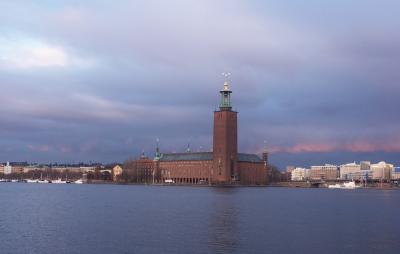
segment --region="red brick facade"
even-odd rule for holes
[[[210,175],[212,168],[212,161],[169,161],[165,162],[159,162],[159,169],[161,177],[162,182],[166,182],[164,181],[170,179],[175,183],[185,183],[189,184],[208,183],[211,176]]]
[[[237,112],[229,110],[223,110],[219,111],[214,111],[214,121],[213,144],[213,168],[216,169],[212,171],[212,181],[215,183],[227,183],[229,184],[238,179],[237,150]]]
[[[155,166],[154,161],[146,157],[142,156],[141,158],[135,161],[134,166],[134,171],[136,175],[137,182],[146,183],[153,183],[153,181],[155,181],[156,176],[153,177]]]
[[[267,184],[268,177],[267,172],[268,174],[268,171],[264,164],[264,162],[239,162],[238,164],[239,178],[241,184],[246,185],[263,185]]]

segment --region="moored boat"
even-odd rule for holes
[[[83,180],[81,179],[79,179],[75,181],[72,183],[79,184],[83,184]]]
[[[357,186],[354,181],[349,181],[351,182],[346,182],[339,184],[332,185],[328,185],[328,188],[333,189],[353,189],[360,188],[360,186]]]
[[[51,181],[47,180],[38,180],[37,183],[51,183]]]
[[[27,179],[26,178],[26,183],[37,183],[38,181],[39,180]]]
[[[52,183],[59,184],[65,184],[68,182],[66,181],[61,180],[63,179],[58,179],[53,181],[52,182]]]

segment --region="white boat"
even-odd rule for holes
[[[83,184],[83,180],[81,179],[79,179],[75,181],[72,183],[79,184]]]
[[[48,180],[37,180],[37,183],[50,183],[50,181]]]
[[[26,182],[29,183],[37,183],[38,181],[39,180],[26,179]]]
[[[65,184],[68,182],[66,181],[61,180],[63,179],[58,179],[53,181],[52,182],[52,183],[59,184]]]
[[[353,189],[360,188],[360,186],[357,186],[354,181],[349,181],[351,182],[345,182],[340,184],[330,185],[329,184],[328,188],[333,189]]]

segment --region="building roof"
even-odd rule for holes
[[[161,154],[160,162],[161,161],[203,161],[212,160],[213,158],[213,153],[211,152],[189,152],[185,153],[165,153]]]
[[[256,154],[252,154],[238,153],[238,161],[243,162],[263,162],[261,158],[257,155]]]
[[[160,161],[209,161],[213,160],[213,153],[211,152],[188,152],[184,153],[163,153],[161,156]],[[238,161],[243,162],[262,162],[262,160],[258,155],[254,154],[250,154],[238,153]]]

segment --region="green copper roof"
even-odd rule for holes
[[[163,153],[160,158],[160,161],[209,161],[213,160],[213,153],[211,152],[192,152],[188,153]],[[250,154],[238,153],[238,161],[241,162],[262,162],[262,160],[258,155],[254,154]]]
[[[238,153],[238,161],[241,162],[263,162],[261,158],[257,155],[256,154],[252,154]]]
[[[189,152],[185,153],[166,153],[161,155],[160,161],[204,161],[211,160],[213,159],[213,155],[212,152],[193,152],[187,153]]]

